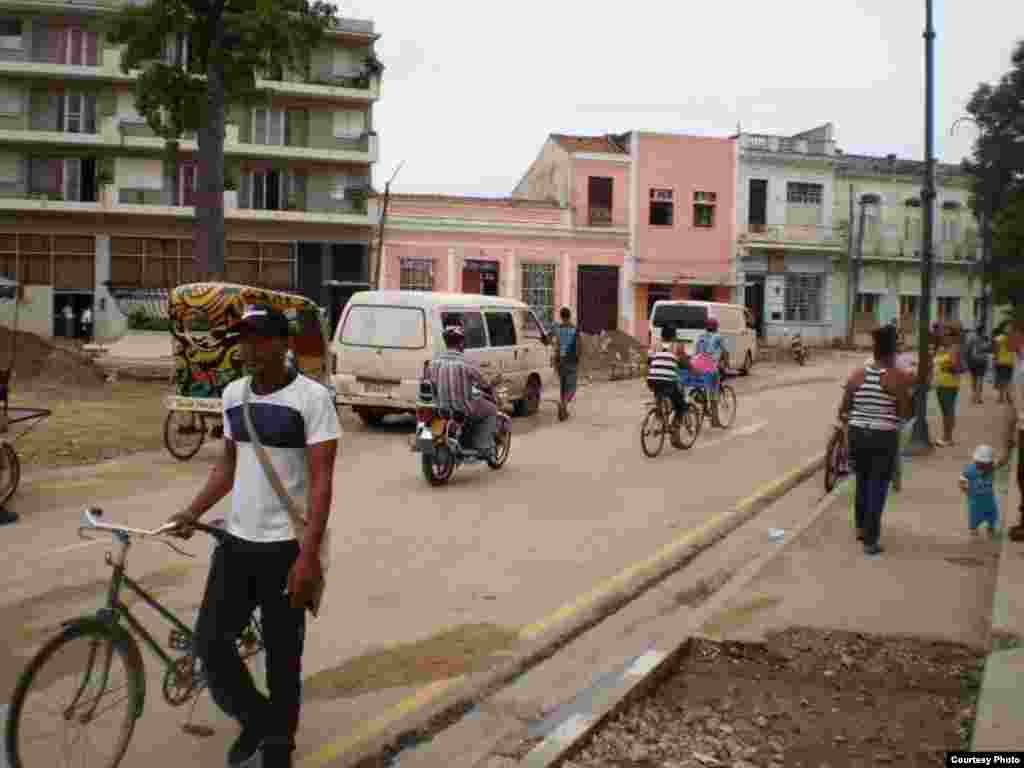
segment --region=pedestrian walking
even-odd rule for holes
[[[858,369],[848,378],[839,412],[840,419],[848,421],[851,458],[856,481],[855,522],[858,540],[862,541],[865,554],[871,556],[879,555],[883,550],[879,543],[881,519],[894,469],[899,443],[901,422],[912,414],[910,393],[913,382],[910,374],[896,366],[896,331],[891,325],[873,331],[874,362]]]
[[[92,341],[93,316],[91,307],[86,306],[81,315],[81,334],[86,343],[88,343]]]
[[[224,452],[201,491],[184,511],[170,518],[184,538],[192,534],[189,526],[230,492],[231,506],[226,525],[227,539],[215,549],[195,632],[195,646],[214,702],[241,724],[242,731],[228,752],[228,767],[253,766],[261,755],[263,768],[292,768],[301,697],[301,667],[307,606],[315,610],[323,576],[319,550],[326,532],[332,496],[332,478],[340,428],[333,400],[324,386],[285,366],[289,326],[285,316],[267,306],[248,307],[241,321],[242,356],[253,375],[232,382],[223,393]],[[257,689],[237,650],[236,639],[259,606],[265,647],[269,698]],[[293,499],[309,500],[301,541],[285,499],[278,496],[255,448],[243,410],[250,403],[251,424],[284,488]]]
[[[968,526],[970,534],[976,536],[981,525],[987,526],[989,536],[995,538],[999,528],[998,507],[994,489],[994,451],[989,445],[979,445],[973,455],[973,462],[965,467],[959,479],[959,485],[966,498],[968,515]]]
[[[971,376],[972,384],[972,402],[980,405],[983,401],[983,391],[984,381],[988,368],[988,355],[992,350],[985,336],[984,326],[979,326],[971,336],[966,345],[966,364]]]
[[[559,420],[564,422],[568,417],[568,406],[574,399],[577,387],[578,371],[580,356],[578,330],[571,322],[571,310],[567,307],[562,307],[560,311],[560,323],[557,327],[555,336],[556,346],[554,353],[554,363],[559,376],[560,386],[560,397],[558,413]]]
[[[1004,322],[996,329],[994,337],[994,352],[995,386],[998,393],[997,403],[1008,403],[1011,398],[1010,387],[1014,366],[1014,357],[1009,346],[1009,334],[1008,323]]]
[[[954,325],[946,326],[933,363],[933,382],[941,412],[942,422],[942,437],[935,442],[938,447],[955,446],[954,433],[962,367],[962,357],[959,328]]]

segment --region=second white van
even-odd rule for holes
[[[480,366],[485,375],[500,373],[517,415],[532,415],[538,411],[544,387],[555,383],[548,334],[527,304],[510,298],[453,293],[387,290],[358,292],[351,297],[336,328],[331,347],[331,378],[339,404],[351,406],[367,425],[377,424],[388,414],[414,413],[419,381],[425,364],[446,348],[441,334],[446,321],[460,319],[466,334],[465,356]]]
[[[661,328],[668,323],[677,329],[677,339],[685,342],[691,354],[696,340],[705,329],[706,320],[710,317],[717,318],[725,352],[721,368],[737,370],[742,374],[749,374],[757,357],[757,337],[748,310],[743,305],[685,300],[659,300],[654,303],[649,321],[649,328],[652,340],[660,340]]]

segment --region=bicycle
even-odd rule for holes
[[[680,377],[689,392],[689,398],[698,415],[698,421],[702,422],[706,418],[710,423],[714,423],[713,401],[709,394],[711,388],[714,384],[713,380],[714,374],[693,374],[684,371]],[[732,386],[719,382],[717,386],[718,394],[717,405],[719,426],[724,429],[730,428],[735,421],[738,407],[737,397]]]
[[[646,402],[644,406],[649,408],[641,427],[641,446],[644,454],[649,458],[656,458],[663,449],[666,436],[673,434],[672,423],[674,416],[674,409],[670,397],[656,396],[655,400]],[[693,419],[693,411],[692,407],[684,411],[680,422],[678,447],[683,450],[691,448],[696,441],[700,431],[700,420]]]
[[[63,630],[42,647],[19,676],[9,708],[5,732],[5,749],[9,768],[50,768],[57,765],[95,764],[84,759],[82,750],[98,745],[99,739],[82,736],[87,725],[105,726],[99,721],[122,704],[125,712],[104,729],[111,737],[111,747],[103,751],[96,765],[114,768],[122,761],[137,720],[143,713],[146,685],[144,664],[136,637],[154,653],[164,666],[162,693],[168,704],[177,707],[194,698],[193,709],[207,682],[194,651],[194,632],[125,573],[126,556],[133,539],[153,539],[186,556],[193,557],[162,538],[176,529],[169,524],[150,531],[99,522],[103,510],[91,507],[83,512],[79,536],[90,540],[85,531],[98,531],[111,534],[119,546],[116,554],[106,553],[106,561],[113,569],[105,605],[97,613],[62,622]],[[171,625],[167,647],[183,654],[173,659],[140,623],[119,596],[125,586]],[[53,691],[61,702],[45,710],[64,722],[49,733],[46,728],[34,739],[40,716],[29,711],[30,705]],[[237,640],[243,660],[263,651],[262,627],[255,614]],[[227,536],[220,520],[211,525],[196,522],[190,526],[211,536],[221,545]],[[66,687],[68,696],[62,697],[54,689]],[[71,654],[66,648],[84,640]],[[115,658],[123,674],[114,674]]]
[[[846,423],[838,423],[833,426],[833,432],[829,440],[826,451],[824,481],[826,493],[831,493],[840,480],[846,477],[849,473],[849,452],[848,431]]]

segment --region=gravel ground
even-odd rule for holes
[[[857,634],[794,629],[773,636],[763,645],[695,641],[686,659],[652,692],[609,720],[562,768],[684,768],[784,766],[798,768],[943,765],[946,750],[967,748],[984,655],[954,644],[915,639],[883,639]]]

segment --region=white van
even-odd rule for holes
[[[471,294],[389,290],[356,292],[350,299],[337,326],[331,346],[331,378],[339,404],[351,406],[367,425],[375,424],[388,414],[414,413],[420,379],[425,364],[446,349],[441,332],[447,320],[460,318],[466,333],[466,357],[479,365],[486,376],[501,373],[516,415],[531,415],[538,410],[544,386],[553,384],[554,376],[548,334],[526,303],[512,299]]]
[[[757,339],[750,313],[744,306],[735,304],[682,300],[659,300],[654,303],[649,321],[649,327],[652,341],[660,340],[661,328],[668,323],[676,327],[678,339],[686,342],[688,351],[692,353],[696,340],[705,329],[706,320],[710,317],[717,318],[725,352],[722,369],[738,369],[743,376],[749,373],[757,357]]]

